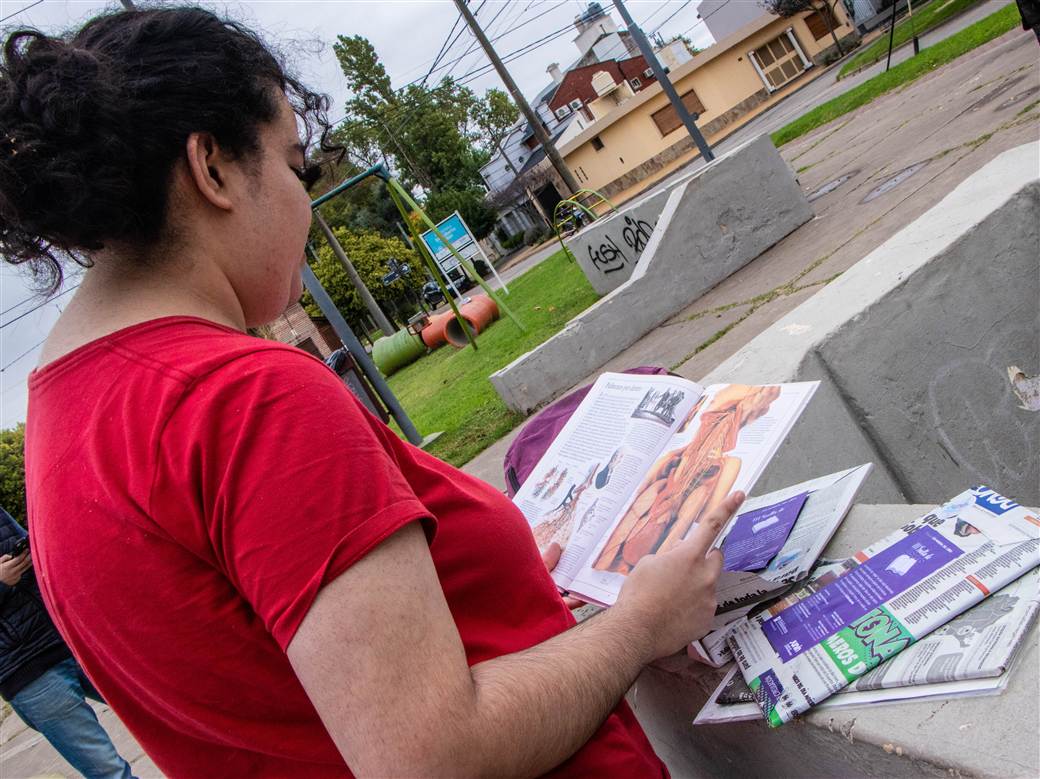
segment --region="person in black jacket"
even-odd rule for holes
[[[89,779],[126,779],[133,776],[129,764],[120,756],[86,699],[87,695],[101,702],[100,696],[85,676],[57,631],[43,604],[34,574],[29,548],[17,551],[25,542],[26,532],[6,511],[0,508],[0,694],[27,725],[40,732],[73,767]]]
[[[1022,21],[1023,30],[1032,30],[1040,43],[1040,0],[1016,0]]]

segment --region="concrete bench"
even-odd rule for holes
[[[865,502],[940,502],[970,486],[983,483],[1028,505],[1040,504],[1040,413],[1025,409],[1009,383],[1008,368],[1016,365],[1029,375],[1040,374],[1040,145],[1034,143],[1007,151],[968,178],[939,203],[792,312],[778,321],[704,378],[704,383],[727,382],[766,383],[820,379],[821,387],[755,489],[762,493],[870,460],[876,467],[860,496]]]
[[[628,278],[571,321],[556,335],[489,377],[507,407],[526,414],[583,380],[612,358],[765,251],[814,215],[793,174],[765,135],[721,157],[672,186],[665,199],[653,195],[646,204],[587,228],[572,245],[578,258],[582,258],[581,242],[608,237],[611,230],[635,229],[644,234],[642,209],[661,210],[637,265],[615,256],[597,271],[600,277]],[[638,217],[634,228],[624,220]],[[578,260],[588,266],[589,257]]]
[[[1038,675],[1040,632],[1035,624],[1010,672],[1009,686],[998,696],[956,698],[945,701],[911,702],[814,711],[778,729],[769,729],[763,721],[696,726],[691,722],[721,677],[720,672],[684,658],[674,658],[644,671],[627,697],[648,735],[674,777],[842,777],[1034,777],[1040,775],[1040,679]],[[823,555],[828,558],[846,557],[929,510],[934,505],[855,505]]]

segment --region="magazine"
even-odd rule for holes
[[[819,704],[818,709],[837,709],[906,702],[937,700],[947,700],[953,698],[998,695],[1007,687],[1009,676],[1005,674],[1001,676],[932,683],[905,687],[860,691],[843,691],[832,696]],[[763,715],[761,709],[756,702],[725,703],[719,699],[726,694],[726,689],[736,682],[745,687],[738,667],[734,665],[693,721],[693,725],[722,724],[736,722],[761,720]]]
[[[679,377],[607,373],[600,376],[513,499],[528,520],[541,550],[556,542],[563,551],[552,576],[560,588],[583,600],[601,605],[613,605],[626,576],[642,556],[671,549],[686,536],[695,524],[734,490],[749,491],[809,401],[819,382],[756,386],[731,384],[703,387]]]
[[[854,555],[839,574],[804,597],[795,594],[737,624],[727,639],[744,678],[771,727],[777,727],[856,681],[878,666],[1040,565],[1040,522],[1035,513],[983,486],[966,492]],[[937,676],[960,678],[979,662],[960,654],[935,666],[903,659],[892,678],[889,669],[878,674],[877,686],[885,687],[885,679]]]
[[[689,646],[688,655],[701,662],[719,667],[734,659],[725,640],[731,626],[757,605],[808,577],[819,557],[848,512],[859,489],[873,468],[869,463],[746,500],[738,514],[722,532],[718,545],[723,549],[725,562],[717,587],[718,608],[712,632]]]

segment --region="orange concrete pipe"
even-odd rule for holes
[[[420,336],[424,344],[431,350],[438,348],[446,343],[445,328],[449,320],[453,319],[454,314],[450,311],[434,315],[429,318],[427,326],[420,331]]]
[[[498,318],[499,312],[497,304],[488,296],[474,296],[471,301],[460,308],[460,314],[472,328],[475,334],[482,332],[490,322]],[[444,328],[444,334],[447,341],[453,346],[460,349],[466,347],[469,343],[457,319],[451,318],[447,322]]]

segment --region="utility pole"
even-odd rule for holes
[[[629,31],[671,103],[679,118],[683,123],[699,149],[703,159],[708,162],[716,158],[707,142],[695,124],[695,120],[681,100],[641,29],[638,27],[621,0],[613,0],[613,4],[617,8]]]
[[[569,195],[574,195],[582,188],[566,165],[535,112],[527,102],[468,7],[465,0],[454,0],[456,6],[480,44],[515,102],[530,124],[536,137],[546,151],[546,155],[566,186],[570,190]]]
[[[337,258],[344,267],[350,279],[366,307],[377,325],[387,337],[395,334],[396,329],[383,312],[366,286],[329,226],[316,207],[312,212],[315,219]]]

